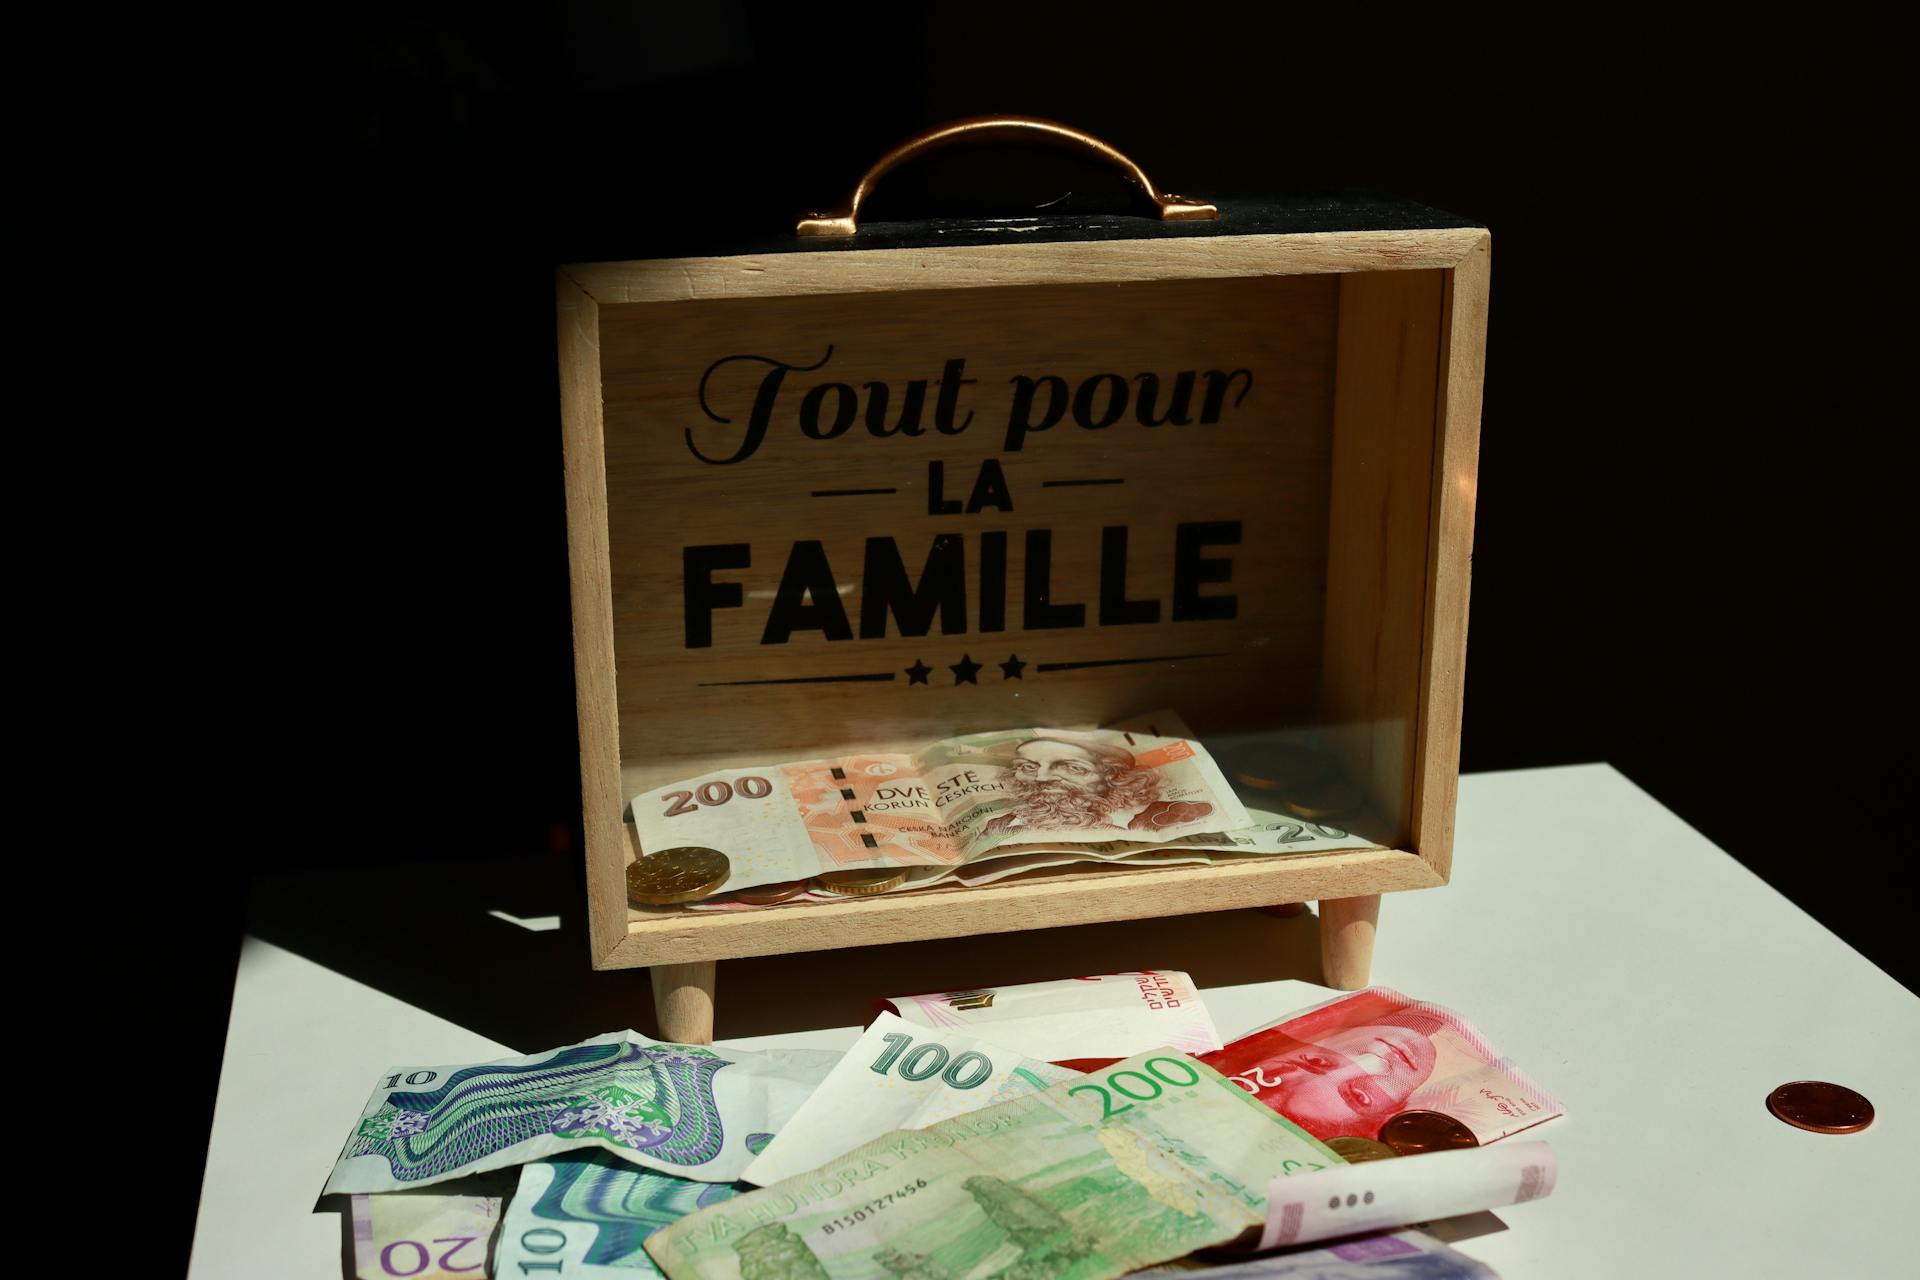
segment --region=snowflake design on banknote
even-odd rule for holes
[[[644,1149],[665,1142],[672,1135],[672,1120],[665,1110],[651,1100],[619,1086],[611,1086],[591,1092],[555,1116],[551,1131],[558,1136],[568,1138],[602,1137],[629,1147]]]
[[[572,1046],[537,1062],[466,1067],[453,1072],[437,1089],[389,1092],[382,1110],[362,1120],[345,1156],[375,1155],[387,1160],[394,1180],[410,1184],[445,1177],[524,1141],[544,1137],[581,1140],[620,1149],[645,1152],[651,1160],[691,1169],[719,1156],[726,1141],[713,1078],[732,1061],[704,1048],[628,1043]]]
[[[725,1140],[712,1080],[715,1073],[727,1063],[711,1051],[687,1046],[635,1046],[635,1064],[645,1070],[624,1077],[637,1088],[612,1085],[589,1091],[585,1097],[572,1099],[554,1119],[551,1132],[562,1138],[596,1138],[648,1154],[670,1163],[685,1165],[703,1163],[718,1154]]]
[[[424,1133],[430,1118],[427,1113],[394,1108],[390,1108],[361,1120],[357,1133],[358,1138],[373,1141],[378,1141]]]

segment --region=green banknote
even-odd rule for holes
[[[1318,1141],[1199,1062],[1168,1048],[1149,1052],[1039,1093],[869,1142],[813,1171],[701,1210],[650,1236],[645,1246],[671,1280],[1102,1280],[1234,1239],[1264,1221],[1268,1180],[1276,1175],[1314,1172],[1344,1163]]]
[[[324,1190],[329,1193],[384,1192],[422,1186],[537,1159],[598,1148],[634,1164],[697,1181],[734,1183],[772,1134],[782,1127],[843,1055],[823,1050],[739,1050],[661,1043],[629,1031],[611,1033],[553,1051],[479,1064],[402,1065],[381,1072]]]
[[[659,1276],[658,1269],[641,1245],[649,1235],[699,1209],[737,1195],[733,1185],[693,1181],[639,1168],[596,1151],[522,1165],[520,1179],[501,1228],[494,1274],[515,1277],[591,1277],[634,1274]]]

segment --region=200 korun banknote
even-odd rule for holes
[[[950,866],[973,861],[1004,845],[1047,843],[1160,842],[1249,826],[1248,814],[1206,750],[1191,739],[1115,730],[1019,729],[969,735],[934,742],[911,753],[853,753],[834,758],[721,770],[636,796],[631,805],[640,847],[649,851],[689,845],[718,849],[730,859],[730,877],[717,893],[865,867]]]

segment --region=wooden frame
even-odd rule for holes
[[[746,255],[570,266],[558,273],[559,343],[590,932],[595,968],[651,966],[664,1034],[699,1043],[712,1038],[713,964],[717,959],[1319,900],[1326,974],[1335,986],[1364,986],[1379,893],[1446,884],[1450,869],[1491,240],[1482,228],[1445,228]],[[715,300],[1165,281],[1229,280],[1337,274],[1339,291],[1323,697],[1333,745],[1352,773],[1400,801],[1400,847],[1207,866],[1053,873],[973,888],[725,913],[633,909],[624,897],[624,866],[634,853],[621,813],[635,786],[635,761],[623,771],[601,338],[607,308]]]

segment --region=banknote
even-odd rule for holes
[[[1110,841],[1072,846],[1023,843],[1004,844],[975,860],[957,866],[917,869],[903,889],[924,888],[951,881],[974,886],[1033,870],[1079,862],[1134,865],[1210,864],[1242,857],[1271,857],[1381,847],[1338,827],[1247,806],[1250,825],[1235,831],[1200,833],[1160,842]]]
[[[1465,1124],[1483,1144],[1565,1113],[1562,1106],[1487,1042],[1467,1021],[1448,1009],[1378,987],[1341,996],[1241,1037],[1202,1059],[1254,1096],[1321,1139],[1348,1135],[1374,1138],[1385,1121],[1402,1110],[1439,1110]]]
[[[1381,848],[1377,844],[1331,824],[1244,805],[1249,824],[1235,831],[1207,831],[1172,841],[1109,841],[1073,846],[1049,846],[1045,844],[1003,844],[979,860],[954,867],[941,867],[941,874],[923,881],[914,878],[915,889],[950,878],[966,885],[981,885],[1026,869],[1077,862],[1125,862],[1136,865],[1167,864],[1174,862],[1222,862],[1228,858],[1275,858],[1289,854],[1322,854],[1350,848]]]
[[[1227,1265],[1150,1268],[1135,1275],[1173,1280],[1500,1280],[1492,1269],[1419,1230],[1405,1230],[1357,1237],[1321,1248],[1293,1249]]]
[[[1550,1143],[1525,1141],[1358,1163],[1319,1172],[1308,1178],[1274,1178],[1269,1187],[1267,1219],[1256,1246],[1263,1250],[1456,1216],[1544,1198],[1554,1190],[1558,1164]]]
[[[962,1029],[1043,1061],[1119,1059],[1163,1044],[1195,1056],[1219,1049],[1223,1043],[1197,987],[1186,973],[1178,971],[1139,971],[1052,981],[887,998],[881,1004],[920,1027]]]
[[[692,1214],[648,1238],[646,1247],[671,1280],[872,1280],[887,1273],[902,1280],[1036,1280],[1056,1276],[1100,1280],[1248,1235],[1264,1221],[1268,1181],[1274,1174],[1313,1173],[1342,1164],[1339,1157],[1190,1057],[1163,1048],[1129,1058],[1111,1069],[915,1131],[889,1134],[812,1171]]]
[[[634,1166],[597,1151],[527,1163],[521,1167],[519,1185],[507,1207],[496,1252],[495,1275],[590,1277],[638,1274],[660,1274],[642,1245],[647,1236],[694,1211],[738,1194],[733,1184],[693,1181]]]
[[[609,1033],[558,1050],[478,1064],[393,1067],[381,1072],[326,1186],[327,1193],[379,1192],[424,1185],[548,1156],[601,1147],[626,1161],[690,1179],[735,1182],[754,1155],[755,1136],[774,1133],[791,1116],[842,1055],[822,1050],[725,1050],[661,1043],[627,1031]]]
[[[416,1194],[418,1193],[353,1194],[350,1207],[357,1280],[392,1280],[397,1277],[424,1280],[473,1280],[484,1273],[489,1245],[501,1216],[500,1196]]]
[[[635,828],[642,851],[693,845],[719,850],[731,861],[729,878],[716,892],[800,879],[825,872],[874,867],[958,865],[1011,843],[1084,844],[1123,840],[1157,842],[1249,825],[1245,809],[1205,749],[1189,739],[1115,730],[1018,729],[968,735],[934,742],[911,753],[857,753],[826,759],[720,770],[638,795],[631,801]]]
[[[1078,845],[1010,844],[999,846],[975,860],[953,866],[909,867],[907,881],[889,896],[953,883],[973,887],[1036,871],[1085,863],[1139,867],[1216,864],[1247,858],[1268,858],[1383,847],[1330,824],[1307,821],[1288,814],[1245,806],[1252,825],[1235,831],[1197,834],[1162,843],[1115,841]],[[761,909],[726,897],[687,905],[689,910],[718,912]],[[806,892],[782,901],[844,901],[831,893]]]
[[[743,1175],[745,1181],[764,1186],[804,1173],[891,1131],[923,1129],[942,1120],[1045,1089],[1079,1074],[958,1030],[917,1025],[891,1013],[882,1013]]]
[[[1331,823],[1311,821],[1279,811],[1242,806],[1249,822],[1239,829],[1200,832],[1159,841],[1119,840],[1080,845],[1077,849],[1116,859],[1149,850],[1174,849],[1261,854],[1312,853],[1378,846]],[[994,849],[995,857],[1053,851],[1057,846],[1013,843]]]

